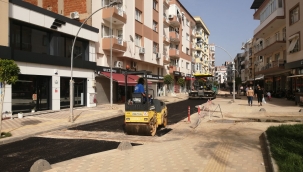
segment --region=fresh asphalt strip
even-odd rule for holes
[[[98,140],[74,139],[59,139],[47,138],[34,137],[8,144],[0,145],[0,166],[1,172],[9,172],[13,171],[16,172],[29,171],[34,162],[40,159],[44,159],[52,164],[79,157],[109,150],[116,149],[120,143],[119,142]],[[205,103],[207,100],[200,99],[202,100],[187,100],[169,104],[167,104],[168,112],[168,124],[173,125],[186,118],[188,114],[188,106],[190,106],[192,114],[196,112],[195,106]],[[98,131],[123,132],[124,115],[103,121],[84,125],[71,128],[71,130]],[[167,128],[165,129],[161,129],[160,132],[157,132],[157,136],[162,136],[171,131],[171,129]],[[140,145],[131,143],[133,146]]]
[[[120,143],[119,142],[98,140],[74,139],[57,139],[47,138],[33,137],[27,139],[11,143],[10,144],[0,145],[0,166],[1,172],[28,172],[35,161],[40,159],[44,159],[52,164],[64,161],[83,156],[91,154],[105,151],[109,150],[116,149]],[[131,144],[135,146],[140,144]]]
[[[168,104],[167,103],[168,119],[168,125],[172,125],[177,123],[188,117],[188,106],[190,106],[190,113],[192,114],[196,112],[198,110],[194,107],[197,105],[200,105],[206,102],[208,100],[202,99],[189,99],[191,100],[186,100],[174,103]],[[84,125],[74,127],[68,129],[71,130],[92,131],[97,131],[118,132],[124,132],[124,116],[118,116],[120,117],[115,117],[107,120],[96,122]],[[167,130],[160,130],[160,132],[156,131],[158,136],[162,136],[170,131],[170,130],[165,129]]]

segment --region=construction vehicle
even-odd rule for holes
[[[167,127],[167,114],[168,116],[166,104],[162,101],[154,98],[154,90],[148,88],[147,75],[151,74],[151,72],[145,71],[125,71],[125,93],[129,92],[128,91],[127,82],[128,75],[140,75],[144,79],[145,83],[144,88],[145,86],[145,96],[149,95],[149,91],[153,90],[151,98],[147,98],[142,95],[142,93],[131,93],[131,97],[127,97],[126,93],[125,112],[125,126],[124,126],[126,134],[139,135],[148,135],[153,136],[156,134],[158,127]]]
[[[214,87],[214,83],[210,80],[208,80],[205,78],[212,77],[212,75],[194,75],[195,79],[194,83],[193,81],[194,90],[192,90],[189,94],[189,99],[212,99],[216,98],[217,90],[216,92],[216,87]]]

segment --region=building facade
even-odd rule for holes
[[[196,59],[195,64],[195,74],[199,74],[208,75],[210,74],[210,67],[212,63],[212,57],[210,57],[210,53],[209,40],[210,32],[207,27],[203,21],[201,17],[195,17],[196,25],[196,37],[195,41],[196,45],[195,46],[195,50],[194,55]],[[212,54],[214,49],[212,49]]]
[[[13,113],[34,111],[47,110],[57,110],[68,107],[70,103],[69,94],[69,84],[71,76],[71,50],[73,38],[81,23],[24,1],[16,1],[12,0],[1,5],[1,8],[7,6],[7,16],[1,14],[1,21],[6,21],[8,27],[0,28],[8,31],[1,39],[0,53],[5,56],[3,58],[15,60],[20,69],[20,74],[16,83],[12,85],[7,85],[3,111],[12,111]],[[87,25],[85,25],[75,44],[73,60],[74,98],[74,106],[87,106],[89,107],[96,106],[94,85],[96,64],[95,59],[95,44],[97,40],[98,29]],[[6,11],[1,9],[1,12]]]

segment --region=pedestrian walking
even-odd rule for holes
[[[262,106],[262,100],[264,97],[264,93],[260,86],[258,86],[256,91],[255,95],[257,98],[259,107],[260,106]]]
[[[252,106],[252,102],[254,94],[254,90],[253,92],[252,87],[249,87],[249,88],[246,93],[248,101],[248,106]]]

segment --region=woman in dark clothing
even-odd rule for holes
[[[259,105],[262,106],[262,100],[264,96],[264,92],[263,91],[260,87],[259,85],[258,87],[255,94],[256,94],[256,95],[258,102]]]

